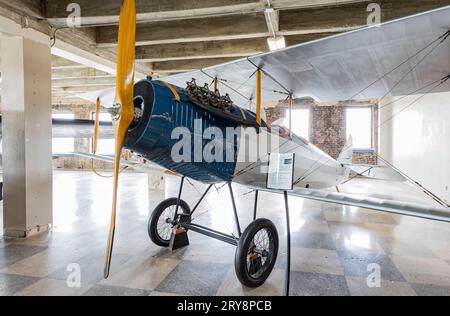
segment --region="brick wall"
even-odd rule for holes
[[[345,112],[346,108],[356,106],[373,106],[373,135],[374,153],[355,153],[353,159],[354,164],[366,164],[377,165],[378,141],[378,130],[377,126],[379,121],[378,104],[376,100],[371,100],[347,102],[321,103],[316,103],[310,99],[297,99],[294,104],[294,109],[304,109],[306,108],[310,110],[310,142],[332,157],[337,159],[347,141],[346,136],[346,117]],[[277,120],[286,116],[288,106],[287,102],[280,102],[277,106],[266,109],[267,121],[270,125]]]

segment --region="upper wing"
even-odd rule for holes
[[[239,104],[243,97],[250,98],[255,92],[255,80],[251,78],[258,66],[270,76],[263,76],[263,97],[267,100],[278,100],[284,98],[276,91],[290,91],[295,98],[312,97],[317,100],[328,101],[381,97],[387,93],[395,96],[408,94],[449,74],[450,70],[450,60],[447,55],[450,48],[450,40],[444,42],[414,70],[402,79],[431,48],[424,51],[381,80],[377,80],[418,52],[449,30],[450,7],[445,7],[440,9],[386,23],[378,27],[369,27],[339,35],[295,46],[282,50],[252,57],[198,71],[171,76],[163,79],[171,83],[184,87],[188,80],[195,77],[198,83],[206,82],[210,83],[213,78],[224,80],[221,90],[230,94],[235,102]],[[442,91],[448,91],[449,87],[441,87]]]

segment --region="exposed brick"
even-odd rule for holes
[[[373,125],[373,133],[374,153],[355,153],[353,159],[354,164],[366,164],[375,165],[379,162],[377,160],[378,144],[378,124],[379,120],[378,107],[378,102],[374,100],[360,101],[343,101],[331,103],[325,103],[317,104],[311,99],[295,99],[294,109],[302,109],[306,108],[310,109],[311,114],[310,131],[310,142],[332,157],[336,159],[339,155],[347,142],[346,135],[346,117],[345,112],[346,108],[353,106],[373,106],[374,110]],[[275,107],[266,109],[267,121],[269,125],[275,121],[286,116],[288,105],[286,101],[282,101]]]

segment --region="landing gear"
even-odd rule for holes
[[[273,270],[277,257],[279,244],[278,233],[274,224],[270,221],[266,219],[258,219],[250,224],[241,237],[237,248],[235,260],[235,268],[236,274],[240,282],[245,286],[254,288],[263,285]]]
[[[164,201],[157,206],[153,212],[150,218],[148,226],[148,232],[149,236],[153,243],[161,247],[169,247],[174,227],[175,227],[174,222],[176,219],[176,212],[177,208],[178,200],[177,198],[171,198]],[[189,215],[191,212],[188,204],[185,201],[181,200],[180,201],[178,213],[180,214]]]
[[[236,274],[240,282],[245,286],[254,288],[263,285],[270,275],[274,267],[278,255],[279,243],[278,233],[274,223],[267,219],[256,219],[257,211],[257,203],[258,195],[256,195],[254,213],[255,220],[242,233],[232,187],[231,183],[228,184],[233,207],[237,236],[229,235],[223,233],[191,222],[191,218],[201,203],[213,186],[214,185],[210,185],[196,205],[191,211],[188,204],[181,199],[181,195],[184,181],[184,177],[181,182],[178,198],[173,198],[165,200],[156,207],[151,216],[149,221],[148,228],[150,239],[157,245],[163,247],[170,247],[174,249],[173,244],[176,240],[177,230],[182,230],[181,234],[186,234],[187,231],[195,232],[203,235],[232,245],[237,247],[235,258],[235,268]],[[188,245],[188,243],[181,242],[181,247]]]

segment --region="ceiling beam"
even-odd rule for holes
[[[52,54],[59,56],[85,66],[96,68],[109,73],[115,73],[116,63],[117,58],[115,50],[96,47],[96,33],[95,29],[83,28],[65,28],[57,31],[45,20],[41,18],[32,16],[27,14],[28,10],[27,3],[33,0],[11,0],[10,2],[16,5],[16,9],[4,4],[4,2],[0,2],[0,31],[7,34],[26,36],[38,41],[48,43],[52,37],[57,37],[52,43]],[[151,71],[143,63],[136,66],[137,78],[142,78]]]
[[[245,15],[241,14],[174,21],[168,21],[139,24],[137,28],[137,46],[143,46],[163,44],[184,43],[259,38],[265,38],[272,35],[268,30],[265,16],[262,12]],[[368,1],[349,4],[286,10],[280,12],[279,35],[292,35],[349,31],[366,25],[368,16],[367,7]],[[436,8],[448,4],[448,0],[382,0],[382,17],[384,22],[398,18]],[[103,26],[97,28],[97,41],[98,47],[105,48],[116,47],[118,26]]]
[[[87,66],[79,64],[69,60],[53,55],[52,58],[52,69],[55,70],[75,69],[86,68]]]
[[[226,41],[259,39],[271,36],[267,28],[266,21],[263,13],[258,15],[240,16],[231,16],[198,20],[190,20],[175,22],[166,22],[150,24],[145,24],[138,26],[136,46],[168,45],[173,44]],[[335,27],[322,28],[320,25],[311,24],[315,27],[284,28],[278,33],[281,35],[300,35],[321,33],[340,32],[351,30],[362,25],[348,25],[342,26],[338,21]],[[98,47],[103,48],[109,48],[117,46],[117,27],[110,26],[98,28],[97,39]]]
[[[26,16],[29,17],[40,19],[44,18],[42,0],[0,0],[0,5],[8,8],[12,10],[17,12],[22,13]]]
[[[52,71],[52,79],[76,78],[83,77],[87,77],[104,76],[108,75],[108,73],[100,71],[96,69],[85,67],[81,67],[79,68],[53,68]]]
[[[319,8],[297,9],[280,12],[280,35],[287,35],[292,34],[292,30],[299,30],[311,28],[312,26],[328,29],[345,26],[366,26],[368,16],[367,3],[357,3]],[[423,12],[448,5],[448,0],[380,0],[376,1],[369,1],[381,4],[381,22],[385,22]]]
[[[149,63],[169,61],[180,60],[207,59],[218,58],[237,58],[250,56],[269,51],[269,47],[265,38],[257,38],[253,39],[224,41],[199,42],[158,45],[142,46],[136,48],[136,59],[138,63]],[[315,33],[309,34],[290,36],[286,36],[286,40],[289,46],[310,41],[337,34],[338,33]]]
[[[268,33],[266,26],[265,19],[263,14],[254,14],[245,16],[227,16],[214,18],[194,19],[172,22],[160,22],[148,24],[141,24],[137,25],[136,40],[136,46],[178,43],[196,42],[220,40],[227,40],[266,37]],[[117,38],[118,30],[117,26],[97,27],[97,43],[99,47],[115,47],[117,44]]]
[[[70,106],[80,106],[85,105],[94,104],[94,103],[87,100],[82,99],[82,98],[73,97],[71,98],[52,98],[52,105],[53,107]]]
[[[196,70],[216,65],[229,62],[234,60],[237,58],[215,58],[213,59],[205,59],[189,60],[185,60],[165,62],[159,62],[153,63],[153,69],[155,73],[175,73]]]
[[[92,86],[78,87],[80,86],[68,87],[52,87],[53,91],[62,91],[68,94],[76,95],[83,94],[88,92],[92,92],[111,88],[115,86],[115,84],[106,84],[104,85]]]
[[[115,76],[109,75],[106,76],[88,77],[70,78],[52,79],[52,87],[56,88],[57,87],[80,87],[93,86],[114,85],[116,81]]]
[[[198,42],[190,43],[184,43],[144,46],[137,47],[136,54],[136,58],[138,62],[159,62],[175,60],[205,59],[212,58],[236,58],[248,56],[268,51],[267,50],[267,43],[264,39],[256,38],[256,39],[224,41]]]
[[[214,17],[239,14],[263,13],[267,6],[268,0],[229,0],[225,2],[221,0],[174,0],[170,1],[137,1],[137,23],[145,23]],[[80,6],[82,11],[81,24],[86,25],[118,24],[121,0],[112,0],[108,1],[98,0],[76,0]],[[270,0],[272,7],[277,10],[296,9],[303,8],[327,6],[341,4],[360,2],[370,2],[366,0]],[[57,1],[48,1],[45,10],[45,14],[51,24],[61,26],[66,25],[66,19],[68,14],[66,10],[67,6],[73,0],[61,0]]]

